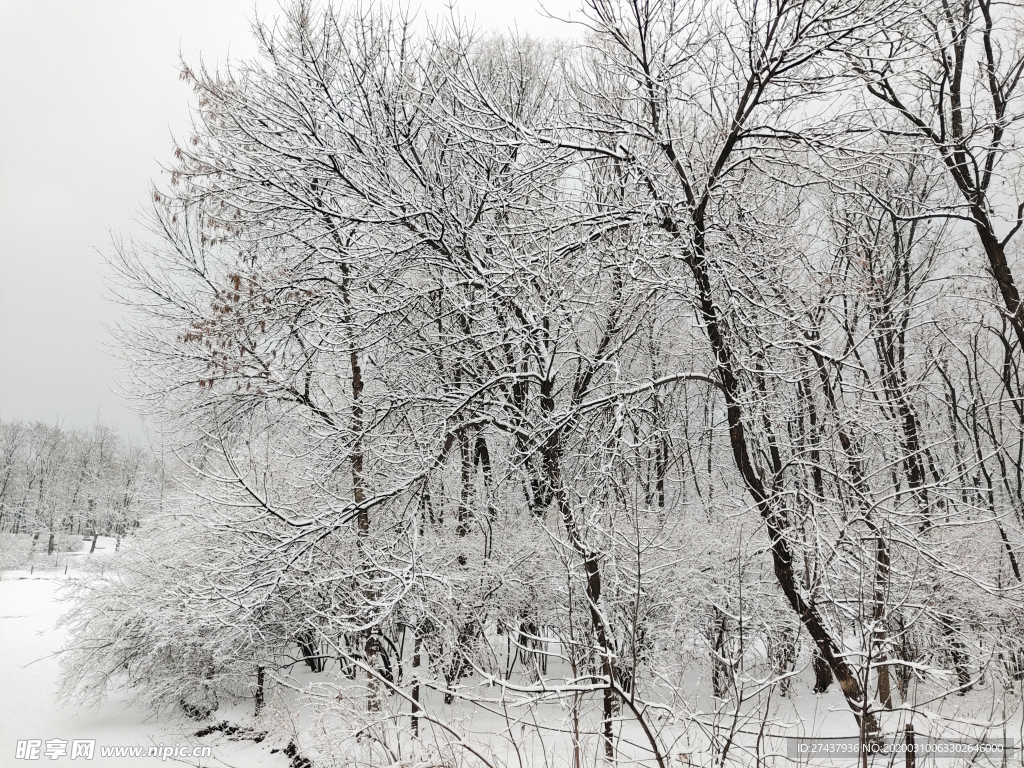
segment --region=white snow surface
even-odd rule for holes
[[[113,692],[96,711],[80,710],[74,703],[63,706],[57,699],[58,661],[56,655],[64,645],[65,631],[55,625],[67,606],[57,599],[62,580],[76,575],[71,566],[66,577],[63,569],[53,572],[8,571],[0,574],[0,768],[39,766],[71,766],[103,768],[151,768],[187,765],[208,768],[287,768],[288,760],[282,753],[269,750],[280,745],[265,741],[259,744],[245,740],[233,741],[222,736],[194,737],[204,725],[157,718],[129,704],[124,693]],[[37,760],[17,759],[17,741],[31,739],[48,740],[57,739],[68,742],[67,750],[70,754],[73,739],[96,740],[94,759],[62,757],[51,759],[42,754]],[[102,757],[101,746],[211,746],[213,757]],[[101,538],[96,552],[113,550],[114,540]],[[236,723],[230,712],[219,714]]]
[[[68,605],[60,600],[60,588],[66,579],[78,576],[74,561],[88,557],[89,541],[80,552],[59,555],[57,568],[0,572],[0,768],[31,766],[96,766],[100,768],[154,768],[161,765],[186,765],[201,768],[288,768],[290,760],[280,751],[285,744],[270,737],[260,743],[219,734],[198,738],[194,734],[208,725],[225,720],[244,727],[252,724],[251,705],[218,711],[210,723],[195,723],[152,714],[131,703],[124,691],[112,690],[96,712],[57,701],[58,653],[65,645],[65,630],[56,624]],[[526,739],[514,749],[503,735],[512,726],[500,715],[456,707],[451,717],[469,741],[483,744],[499,765],[568,766],[572,758],[563,732],[565,714],[558,703],[542,705],[536,713],[553,728],[546,745]],[[849,736],[855,724],[837,686],[821,697],[811,694],[807,671],[793,682],[792,697],[772,701],[773,722],[762,745],[765,765],[783,766],[781,741],[767,736],[782,723],[788,735]],[[966,697],[952,697],[950,705],[968,722],[998,722],[998,711],[1008,708],[1011,712],[1006,734],[1024,744],[1024,724],[1011,701],[986,700],[993,692],[981,689]],[[92,761],[65,755],[52,760],[41,754],[38,760],[16,759],[19,740],[63,740],[70,747],[72,740],[96,740],[96,750]],[[698,738],[669,726],[660,733],[676,768],[711,764]],[[177,746],[211,746],[212,757],[102,757],[101,748]],[[619,726],[623,759],[632,751],[642,760],[646,752],[629,748],[646,742],[628,715]],[[751,753],[753,742],[758,740],[758,722],[748,721],[737,736],[737,749]],[[919,710],[915,723],[920,733],[957,736]],[[315,685],[322,680],[300,668],[289,675],[296,689]],[[889,733],[901,732],[908,712],[896,710],[882,724]],[[101,536],[96,556],[112,555],[115,541]],[[954,768],[956,762],[928,763],[927,768]],[[302,752],[317,760],[317,753],[299,739]],[[741,764],[763,762],[734,755]],[[857,764],[841,760],[836,767],[848,768]],[[700,701],[701,709],[710,710],[710,701]],[[830,760],[812,762],[828,765]]]

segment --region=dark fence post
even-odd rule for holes
[[[915,768],[915,760],[916,756],[915,749],[915,736],[912,724],[907,724],[905,731],[905,745],[906,749],[905,756],[905,768]]]

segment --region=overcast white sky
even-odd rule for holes
[[[207,63],[250,56],[249,19],[276,14],[278,0],[256,4],[251,0],[0,0],[0,419],[58,421],[69,427],[89,426],[98,418],[129,433],[141,433],[140,421],[114,394],[118,373],[115,361],[102,350],[108,338],[103,326],[117,317],[117,307],[104,300],[104,253],[109,251],[112,232],[126,237],[140,230],[137,221],[152,179],[159,181],[160,163],[170,158],[172,132],[179,136],[187,130],[190,90],[178,80],[178,51],[193,62],[201,52]],[[456,8],[483,28],[517,28],[535,34],[560,34],[565,27],[542,16],[534,1],[460,0]],[[423,0],[410,4],[428,14],[444,13],[444,0]],[[544,7],[561,14],[578,4],[570,0],[549,0]]]

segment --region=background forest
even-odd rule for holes
[[[158,511],[162,484],[166,481],[162,465],[143,447],[123,438],[110,428],[99,424],[89,431],[65,429],[40,423],[30,424],[0,421],[0,570],[27,566],[34,562],[35,556],[77,549],[85,537],[92,539],[91,549],[95,549],[95,534],[113,536],[118,550],[122,538],[138,526],[140,513]]]

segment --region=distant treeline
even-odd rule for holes
[[[138,511],[143,500],[159,492],[161,472],[158,464],[147,449],[120,435],[112,428],[98,424],[89,430],[68,429],[39,422],[0,421],[0,533],[102,534],[120,536],[137,525]]]

